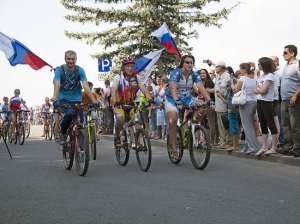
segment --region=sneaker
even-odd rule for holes
[[[114,144],[115,148],[121,147],[122,145],[120,139],[120,137],[114,137]]]
[[[66,140],[66,136],[63,134],[61,134],[57,140],[57,143],[61,145],[64,145],[66,143],[65,138]]]
[[[59,135],[57,134],[55,134],[55,140],[56,142],[59,138]]]
[[[11,140],[15,140],[15,133],[12,133],[11,136]]]

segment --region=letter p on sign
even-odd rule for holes
[[[112,66],[112,63],[111,59],[107,59],[103,60],[102,59],[98,59],[98,72],[109,72]]]

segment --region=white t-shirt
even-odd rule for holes
[[[263,88],[265,82],[268,80],[271,82],[267,91],[265,94],[258,94],[257,97],[258,100],[269,101],[274,101],[274,85],[275,75],[272,73],[270,73],[266,75],[264,74],[261,75],[258,81],[258,86],[261,88]]]
[[[250,78],[245,76],[241,76],[239,80],[243,82],[244,87],[243,87],[246,93],[246,101],[257,101],[257,97],[255,93],[254,92],[255,87],[256,89],[257,79],[255,78]]]
[[[281,79],[281,77],[278,72],[275,71],[274,74],[275,75],[274,78],[274,100],[279,100],[279,95],[278,90],[280,85]]]
[[[215,88],[215,111],[218,112],[227,112],[227,104],[222,102],[222,101],[217,95],[217,91],[218,91],[226,98],[227,89],[230,85],[230,76],[228,73],[224,72],[223,74],[216,79]]]

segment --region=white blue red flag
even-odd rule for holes
[[[150,75],[152,71],[154,66],[160,57],[162,52],[164,49],[163,47],[163,49],[152,52],[136,60],[134,70],[138,72],[142,72],[143,73],[142,77],[145,83],[146,79],[147,80]]]
[[[157,37],[163,46],[166,47],[169,52],[169,53],[173,54],[177,54],[178,58],[181,59],[181,55],[175,43],[167,26],[165,22],[164,22],[162,26],[158,29],[151,33],[150,36],[154,36]]]
[[[45,66],[53,67],[36,55],[30,50],[20,42],[14,39],[7,36],[1,32],[0,33],[0,51],[3,51],[7,59],[12,66],[14,66],[18,64],[28,64],[32,69],[37,70],[38,70]]]

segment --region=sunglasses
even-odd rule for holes
[[[20,94],[20,92],[16,92],[18,91],[14,92],[16,94]]]
[[[213,73],[208,73],[211,74]]]
[[[284,51],[283,53],[284,55],[288,54],[288,52]]]
[[[186,61],[183,63],[188,64],[189,64],[193,65],[193,62],[191,61]]]

